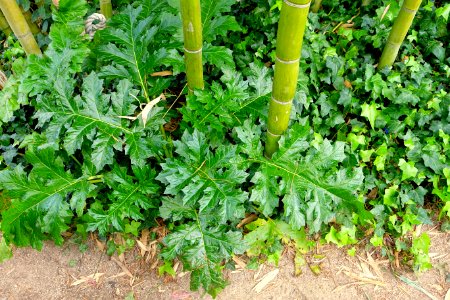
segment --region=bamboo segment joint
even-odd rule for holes
[[[401,45],[403,43],[396,43],[392,41],[389,41],[388,39],[387,43],[393,46],[397,47]]]
[[[20,35],[15,36],[19,39],[25,38],[26,37],[32,35],[31,31],[28,31],[27,33]]]
[[[191,54],[196,54],[202,52],[202,48],[201,48],[197,50],[189,50],[185,48],[184,47],[184,51]]]
[[[416,10],[410,9],[404,6],[402,6],[401,10],[405,11],[405,12],[410,14],[414,14],[418,11]]]
[[[305,4],[299,4],[293,3],[287,0],[284,0],[284,3],[289,6],[296,8],[298,8],[302,9],[310,7],[311,3],[311,0],[309,3]]]
[[[276,58],[276,59],[279,63],[286,64],[294,64],[299,62],[300,58],[293,60],[284,60],[280,59],[277,55]]]
[[[292,103],[293,99],[291,99],[291,100],[287,102],[282,101],[275,99],[272,95],[271,100],[281,105],[288,105]]]
[[[267,130],[267,132],[268,134],[273,136],[276,137],[281,137],[281,135],[272,133],[270,130]]]

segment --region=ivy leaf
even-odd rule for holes
[[[446,20],[444,21],[448,21],[448,18],[450,14],[450,4],[446,4],[445,6],[440,7],[436,9],[436,15],[437,17],[441,17],[441,16]]]
[[[418,172],[418,169],[414,166],[414,162],[411,161],[407,162],[403,159],[400,159],[399,162],[399,167],[402,171],[402,181],[409,178],[415,178]]]
[[[375,129],[375,122],[377,118],[380,114],[380,112],[377,108],[377,106],[374,102],[370,102],[372,103],[370,104],[365,103],[361,105],[362,110],[361,115],[362,116],[366,117],[369,121],[372,128],[373,129]]]

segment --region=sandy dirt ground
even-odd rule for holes
[[[418,275],[405,268],[396,268],[394,263],[360,248],[355,257],[348,256],[345,250],[328,245],[320,247],[315,251],[322,255],[318,261],[312,254],[304,256],[309,264],[320,266],[320,274],[314,275],[308,264],[303,267],[302,275],[294,276],[293,254],[288,250],[283,256],[278,267],[263,265],[257,270],[242,269],[237,263],[235,271],[225,271],[225,275],[230,283],[217,298],[222,300],[235,299],[378,299],[450,299],[450,234],[429,230],[432,243],[430,252],[434,269]],[[161,299],[166,300],[211,299],[207,294],[189,291],[189,273],[183,273],[179,266],[176,278],[170,276],[162,277],[157,276],[158,264],[154,252],[157,244],[149,242],[128,252],[124,255],[109,257],[101,245],[94,237],[88,243],[88,250],[82,253],[77,245],[69,239],[62,248],[46,243],[41,253],[28,248],[14,250],[14,257],[0,265],[0,300],[53,299]],[[246,257],[236,259],[239,264],[245,263]]]

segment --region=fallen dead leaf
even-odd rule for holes
[[[259,294],[264,288],[276,278],[279,273],[279,269],[276,269],[272,271],[263,276],[258,284],[256,284],[254,288],[252,290]]]
[[[173,72],[171,71],[166,70],[166,71],[155,72],[150,75],[153,77],[162,77],[169,76],[173,75]]]
[[[259,268],[258,269],[258,270],[254,276],[254,280],[257,280],[259,276],[265,267],[264,263],[263,265],[262,263]]]
[[[133,278],[134,277],[127,267],[126,267],[124,263],[123,263],[117,259],[113,257],[110,259],[115,262],[130,278]]]
[[[105,243],[104,243],[100,241],[96,238],[95,239],[95,243],[98,249],[102,252],[104,251],[106,247]]]
[[[380,20],[382,21],[389,10],[390,6],[390,5],[391,4],[387,5],[383,12],[383,14],[381,16]]]
[[[380,263],[375,261],[369,252],[367,252],[367,261],[372,268],[376,274],[378,278],[379,279],[383,281],[384,281],[384,279],[381,270],[378,265]]]
[[[99,281],[101,276],[102,276],[106,273],[95,273],[87,276],[83,276],[79,279],[72,283],[71,286],[76,286],[85,283],[91,284],[93,283],[97,284]]]
[[[233,260],[240,268],[245,269],[246,267],[246,263],[237,257],[235,256],[233,256],[232,260],[233,258]]]
[[[385,283],[378,280],[371,279],[364,276],[361,276],[355,273],[348,271],[343,271],[343,273],[347,276],[360,282],[376,285],[385,287]]]
[[[163,93],[160,96],[154,99],[145,105],[145,106],[142,110],[141,114],[144,126],[144,128],[148,120],[148,116],[152,108],[161,101],[166,99]]]
[[[235,227],[240,228],[246,225],[247,224],[248,224],[257,219],[259,217],[255,214],[250,214],[250,215],[243,219],[243,220]]]

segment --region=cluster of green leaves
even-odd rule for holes
[[[360,9],[355,1],[324,2],[324,10],[310,16],[303,49],[302,68],[291,119],[292,126],[280,142],[280,148],[270,161],[263,157],[263,135],[271,89],[272,68],[266,63],[273,58],[278,13],[276,1],[201,0],[204,35],[204,57],[207,63],[205,89],[186,96],[180,108],[170,111],[151,101],[163,92],[171,100],[170,91],[183,92],[182,31],[177,0],[117,1],[117,14],[108,22],[108,28],[97,33],[91,42],[83,33],[83,18],[97,6],[87,6],[86,0],[60,0],[59,10],[54,9],[49,37],[51,41],[43,56],[15,60],[14,75],[0,94],[2,135],[0,141],[0,185],[2,218],[1,227],[6,243],[40,248],[46,238],[63,243],[62,233],[68,229],[85,235],[87,231],[98,231],[102,237],[119,231],[138,235],[138,230],[154,226],[157,218],[163,218],[171,231],[164,240],[161,256],[167,261],[161,270],[170,270],[170,261],[178,257],[191,273],[191,289],[203,288],[214,297],[227,284],[220,273],[234,255],[245,253],[277,263],[284,243],[291,243],[297,251],[296,262],[309,247],[307,234],[321,234],[323,240],[342,246],[352,244],[369,232],[372,244],[383,248],[388,254],[391,249],[411,251],[416,269],[429,268],[429,238],[425,234],[409,240],[407,236],[417,224],[431,223],[431,208],[438,207],[440,219],[450,217],[449,105],[450,97],[447,93],[450,61],[446,56],[449,46],[445,44],[448,15],[446,7],[436,8],[432,1],[424,5],[393,70],[375,71],[375,64],[399,6],[396,1],[383,1],[391,7],[388,12],[374,6]],[[182,119],[177,130],[170,134],[160,130],[167,121],[180,115]],[[243,230],[237,225],[249,214],[256,214],[258,219]],[[150,76],[155,72],[170,69],[174,74],[168,77]],[[353,18],[353,28],[336,26]],[[385,244],[384,235],[394,237],[395,245]],[[7,245],[0,244],[0,252],[7,252]]]
[[[391,70],[375,71],[375,65],[399,8],[397,1],[384,1],[384,7],[370,6],[361,10],[361,15],[356,15],[356,3],[343,1],[340,5],[324,2],[323,11],[310,16],[310,21],[303,50],[303,69],[310,75],[299,80],[299,101],[302,107],[301,115],[310,119],[315,132],[324,137],[333,136],[352,145],[347,155],[348,163],[364,167],[364,189],[376,220],[373,224],[376,233],[370,241],[377,246],[385,246],[384,250],[394,247],[398,251],[411,251],[414,256],[414,245],[405,236],[412,231],[417,224],[429,224],[435,211],[444,208],[442,216],[448,211],[448,200],[445,196],[450,162],[448,139],[450,129],[448,121],[450,98],[447,93],[450,61],[446,55],[448,49],[444,42],[448,38],[447,19],[439,14],[440,8],[434,7],[434,2],[429,2],[420,9],[412,28],[400,52],[398,61]],[[353,28],[338,27],[339,22],[346,22],[353,17]],[[395,245],[385,245],[384,234],[394,237]],[[429,267],[429,263],[422,263],[416,260],[414,266],[420,269]],[[377,17],[371,16],[376,8]],[[384,9],[388,4],[390,8],[386,13]],[[426,210],[430,207],[436,210]]]

